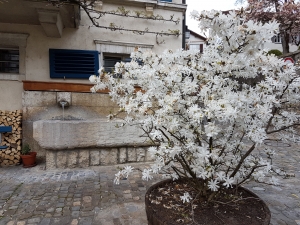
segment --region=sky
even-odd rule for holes
[[[215,9],[216,10],[226,10],[239,8],[242,6],[240,5],[235,5],[236,0],[186,0],[187,5],[186,22],[187,25],[189,29],[197,33],[200,33],[197,21],[194,20],[190,18],[190,14],[193,10],[197,10],[198,11]]]

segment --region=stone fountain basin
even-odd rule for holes
[[[128,126],[117,128],[116,125],[121,123],[120,121],[112,122],[102,119],[93,119],[89,120],[41,120],[33,122],[33,137],[41,147],[47,150],[62,150],[82,148],[113,147],[138,146],[145,146],[149,145],[146,137],[140,137],[143,133],[142,130],[135,126]]]

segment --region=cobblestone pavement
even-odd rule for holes
[[[87,169],[61,169],[46,171],[44,164],[39,164],[38,166],[26,169],[20,166],[0,168],[0,225],[105,225],[146,225],[147,222],[144,205],[144,196],[147,188],[160,179],[156,178],[150,182],[141,180],[139,173],[137,172],[127,180],[122,180],[120,185],[113,184],[114,175],[118,170],[118,166],[107,166],[91,167]],[[280,186],[273,186],[254,183],[250,183],[245,186],[265,200],[271,211],[272,215],[271,225],[300,225],[300,186],[299,182],[300,172],[300,143],[292,143],[291,147],[283,146],[279,143],[271,143],[276,151],[278,155],[275,163],[280,165],[291,176],[285,179],[280,179]],[[133,164],[135,168],[143,168],[146,164]]]

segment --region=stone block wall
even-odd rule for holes
[[[67,168],[85,168],[91,166],[101,166],[121,164],[135,162],[145,162],[154,160],[152,159],[148,151],[148,147],[120,147],[116,148],[100,148],[64,150],[46,150],[46,169]]]

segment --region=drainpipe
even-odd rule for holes
[[[186,41],[185,41],[186,25],[186,11],[185,11],[182,23],[182,48],[185,49]],[[182,4],[186,4],[186,0],[182,0]]]

